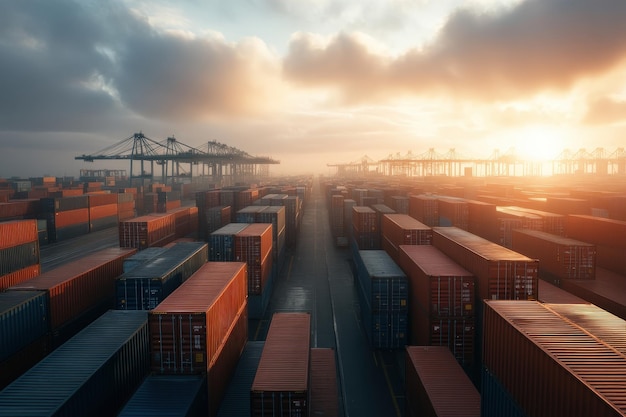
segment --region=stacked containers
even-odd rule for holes
[[[344,199],[343,204],[344,202],[343,212],[344,210],[344,235],[347,239],[340,241],[344,246],[348,245],[346,241],[351,241],[353,236],[353,209],[356,205],[356,201],[352,199]]]
[[[142,216],[124,221],[119,222],[119,235],[120,247],[143,249],[153,246],[162,246],[170,242],[176,238],[176,230],[175,217],[168,212],[163,214],[154,214]]]
[[[220,227],[230,222],[230,217],[231,213],[229,211],[227,221],[222,224],[220,217],[219,226],[216,220],[215,208],[220,206],[220,194],[218,190],[210,190],[208,191],[198,191],[195,195],[196,206],[198,209],[198,215],[199,221],[198,225],[199,229],[199,238],[203,240],[207,241],[209,234]]]
[[[89,204],[88,195],[80,196],[56,198],[41,198],[42,212],[47,221],[48,241],[51,243],[83,235],[89,233]]]
[[[173,416],[188,417],[198,417],[207,415],[207,391],[205,375],[178,375],[174,376],[164,375],[149,375],[142,383],[120,412],[116,417],[169,417]]]
[[[136,249],[108,248],[85,256],[77,260],[65,264],[29,280],[10,287],[8,291],[45,291],[48,299],[49,311],[49,328],[52,333],[54,345],[58,345],[74,334],[113,305],[114,289],[114,279],[122,273],[124,259],[135,253]]]
[[[255,223],[257,218],[257,214],[264,209],[270,206],[253,205],[249,205],[238,210],[235,217],[235,221],[238,223]]]
[[[243,190],[238,193],[236,197],[237,200],[236,205],[239,209],[241,209],[251,205],[259,198],[259,190],[251,188],[252,189]]]
[[[272,254],[272,242],[273,236],[271,223],[255,223],[249,225],[235,235],[235,261],[240,262],[246,262],[248,266],[248,295],[261,295],[265,289],[266,284],[270,276],[272,263],[273,259]]]
[[[542,227],[541,230],[545,232],[560,236],[565,236],[566,216],[561,214],[546,212],[546,211],[514,206],[508,207],[508,209],[517,211],[538,216],[541,218]]]
[[[129,192],[119,192],[117,195],[118,217],[119,221],[122,221],[133,218],[136,215],[135,204],[136,188],[135,193]]]
[[[41,270],[40,265],[40,261],[39,240],[36,220],[16,220],[18,221],[0,222],[0,292],[9,287],[39,275]]]
[[[568,238],[534,230],[517,229],[512,232],[512,249],[525,255],[539,260],[539,274],[541,278],[559,285],[560,279],[595,279],[596,249],[595,245]]]
[[[480,395],[469,378],[465,374],[448,349],[444,347],[406,346],[406,352],[405,367],[406,417],[433,416],[456,416],[479,417],[481,409],[481,400]]]
[[[286,243],[288,247],[293,247],[296,241],[297,233],[299,229],[301,218],[301,214],[300,210],[302,202],[299,197],[295,196],[289,196],[283,200],[286,212],[285,211],[286,225]]]
[[[496,205],[490,203],[474,200],[467,200],[468,208],[468,231],[474,234],[494,242],[498,241],[498,233],[496,221],[497,217],[496,212]]]
[[[47,352],[48,318],[48,300],[44,291],[8,291],[0,293],[0,390],[44,357]]]
[[[405,347],[407,340],[408,328],[409,294],[408,281],[405,274],[385,251],[378,250],[359,251],[355,260],[358,283],[358,292],[363,323],[371,346],[375,349],[395,349]]]
[[[355,244],[358,250],[375,250],[380,249],[380,232],[377,226],[377,218],[376,213],[372,208],[363,206],[354,206],[352,216],[352,225],[353,247]]]
[[[591,243],[596,245],[597,253],[597,266],[608,269],[622,275],[626,275],[626,221],[615,220],[585,215],[570,215],[567,217],[566,232],[568,237],[582,241]]]
[[[272,243],[275,268],[274,268],[277,274],[280,270],[284,262],[286,245],[285,208],[281,206],[265,206],[265,209],[257,213],[256,223],[272,223],[273,242]]]
[[[399,259],[399,249],[400,245],[428,245],[432,244],[432,228],[405,214],[389,214],[382,217],[382,247],[391,257],[397,263]]]
[[[389,207],[383,204],[374,204],[370,206],[376,213],[377,222],[376,227],[378,231],[379,235],[378,240],[379,238],[380,245],[377,249],[385,249],[382,247],[383,243],[382,241],[383,235],[382,230],[383,216],[390,214],[395,214],[395,211]]]
[[[235,262],[208,262],[154,309],[150,311],[148,319],[150,328],[151,366],[153,373],[186,375],[195,374],[207,374],[210,415],[215,415],[227,384],[240,356],[248,336],[248,324],[246,293],[247,268],[245,263]]]
[[[116,226],[118,221],[118,202],[119,194],[112,194],[92,194],[88,195],[89,215],[89,231],[93,232]]]
[[[465,199],[449,197],[437,197],[438,202],[439,220],[438,226],[453,226],[465,230],[467,230],[469,226],[468,221],[468,204]]]
[[[475,277],[433,246],[412,246],[402,245],[400,248],[399,265],[407,275],[410,289],[409,306],[411,328],[410,335],[410,345],[447,346],[456,359],[466,370],[470,371],[474,362],[475,324]]]
[[[294,417],[309,417],[309,376],[310,354],[310,315],[306,313],[275,313],[272,318],[259,364],[250,390],[251,415],[261,417],[267,416]]]
[[[330,215],[331,233],[334,238],[343,237],[345,228],[344,225],[344,199],[343,195],[339,194],[337,195],[332,195],[330,203]]]
[[[512,234],[515,229],[543,230],[543,220],[540,216],[533,214],[524,212],[508,207],[503,207],[497,206],[497,215],[499,230],[499,239],[498,243],[508,248],[512,248]]]
[[[205,219],[200,223],[199,236],[202,240],[209,241],[209,235],[220,228],[225,226],[230,223],[232,212],[232,208],[229,206],[216,206],[205,210],[204,217],[200,216],[200,210],[198,214],[199,219]]]
[[[209,261],[235,261],[235,236],[249,225],[248,223],[230,223],[209,234]]]
[[[427,225],[432,227],[439,226],[439,216],[438,199],[432,196],[424,195],[411,195],[409,198],[409,214],[410,216]]]
[[[0,409],[3,415],[16,417],[23,416],[107,416],[115,414],[141,382],[149,370],[149,339],[146,313],[137,311],[118,311],[110,310],[77,335],[49,355],[0,392]]]
[[[409,198],[405,196],[391,196],[391,203],[390,207],[398,213],[403,214],[409,214]]]
[[[335,357],[335,350],[328,348],[312,348],[310,351],[310,414],[314,416],[335,417],[339,416],[337,377],[337,373]]]
[[[7,220],[18,220],[27,217],[35,216],[39,213],[41,205],[40,199],[27,199],[23,200],[15,200],[0,203],[0,220],[4,221]]]
[[[165,213],[180,207],[181,205],[181,199],[180,192],[176,191],[168,191],[159,190],[157,193],[157,197],[156,212]]]
[[[208,245],[203,242],[179,242],[162,253],[148,260],[144,263],[117,277],[115,281],[116,303],[116,308],[124,310],[150,310],[154,308],[200,268],[208,259]]]
[[[624,276],[602,268],[596,268],[596,278],[593,280],[561,280],[561,288],[568,292],[600,307],[612,313],[621,318],[626,319],[626,282]]]
[[[539,295],[538,300],[543,303],[564,304],[588,304],[589,302],[566,291],[542,279],[538,280]]]
[[[626,399],[623,378],[626,373],[626,357],[610,343],[604,342],[597,329],[591,328],[587,323],[580,325],[543,304],[535,302],[485,301],[484,321],[485,325],[481,398],[482,416],[522,415],[545,416],[561,415],[574,416],[623,416],[626,412]],[[584,305],[572,305],[570,309],[589,308]],[[608,331],[614,335],[613,324],[607,323]],[[521,362],[520,358],[533,358]]]

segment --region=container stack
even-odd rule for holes
[[[92,194],[88,195],[89,215],[89,232],[93,232],[117,226],[118,222],[118,199],[119,194],[114,194],[108,193],[106,194]]]
[[[152,310],[208,261],[208,245],[203,242],[179,242],[170,248],[164,249],[162,253],[151,257],[143,263],[117,277],[115,281],[116,309],[127,310]]]
[[[286,226],[286,243],[288,247],[294,247],[300,225],[302,215],[301,211],[302,201],[298,196],[289,196],[284,199]]]
[[[352,218],[353,220],[352,224],[353,246],[356,246],[357,250],[380,250],[380,231],[377,226],[377,218],[376,213],[372,208],[363,206],[353,206]]]
[[[345,238],[344,213],[344,199],[343,195],[337,194],[339,195],[332,195],[330,203],[330,219],[331,231],[332,235],[336,240],[336,242],[338,238]]]
[[[378,250],[359,251],[355,259],[357,278],[357,291],[359,298],[363,324],[372,348],[377,349],[395,349],[404,347],[407,343],[408,333],[409,287],[407,276],[385,251]]]
[[[467,230],[469,226],[468,219],[468,204],[466,200],[461,198],[445,197],[437,197],[438,203],[439,221],[438,226],[450,226],[457,227],[464,230]]]
[[[240,262],[245,262],[247,265],[248,277],[248,287],[249,307],[250,317],[255,318],[261,318],[268,304],[273,290],[273,277],[272,273],[273,257],[273,251],[272,242],[273,236],[271,223],[255,223],[249,225],[235,235],[235,261]]]
[[[250,390],[251,415],[260,417],[281,416],[310,416],[309,395],[310,343],[310,315],[306,313],[275,313],[272,318],[259,364]]]
[[[174,216],[168,213],[162,214],[155,213],[119,222],[119,235],[120,247],[143,249],[153,246],[162,246],[170,242],[176,238],[176,226]]]
[[[443,346],[448,348],[459,363],[466,371],[471,372],[475,359],[475,277],[470,273],[433,246],[414,246],[400,245],[399,264],[408,277],[410,290],[409,305],[410,345]]]
[[[209,234],[209,261],[217,261],[222,262],[235,261],[235,236],[249,225],[248,223],[230,223]]]
[[[456,416],[477,417],[481,416],[481,397],[469,378],[465,374],[448,349],[444,347],[426,346],[406,346],[406,352],[405,367],[406,417],[437,416]]]
[[[409,197],[403,196],[393,195],[395,196],[391,196],[391,203],[387,204],[397,213],[402,214],[409,214]]]
[[[39,362],[0,392],[0,410],[4,416],[100,416],[115,415],[141,383],[149,369],[149,345],[147,313],[136,311],[120,311],[110,310],[67,342]]]
[[[281,206],[265,206],[265,209],[261,211],[257,214],[256,223],[272,223],[272,228],[273,240],[272,242],[274,262],[274,269],[276,273],[275,278],[281,269],[285,259],[286,243],[286,231],[285,208]]]
[[[337,379],[337,371],[335,357],[335,350],[328,348],[311,348],[310,353],[310,415],[314,416],[335,417],[339,417],[339,407]]]
[[[405,214],[388,214],[383,217],[381,230],[382,234],[381,238],[382,244],[382,249],[386,251],[397,264],[399,257],[399,249],[400,245],[432,245],[432,228]]]
[[[118,217],[119,221],[122,221],[130,219],[136,216],[136,210],[135,205],[136,189],[130,189],[135,191],[135,192],[121,192],[117,193]]]
[[[9,287],[37,276],[41,273],[40,260],[39,239],[36,220],[15,220],[17,221],[0,222],[0,292]]]
[[[150,332],[151,369],[154,374],[185,375],[207,375],[208,394],[210,415],[215,415],[228,383],[236,366],[248,336],[247,295],[246,279],[247,275],[247,267],[245,263],[235,262],[208,262],[154,309],[150,311],[148,319]]]
[[[57,268],[47,271],[36,277],[10,287],[7,291],[44,291],[48,299],[49,311],[47,315],[53,345],[58,346],[71,337],[113,305],[115,278],[122,273],[124,260],[135,253],[136,249],[108,248],[85,256],[77,260],[65,264]]]
[[[539,276],[543,279],[555,283],[558,287],[561,279],[595,279],[596,259],[596,249],[595,245],[573,239],[533,230],[518,229],[513,231],[512,238],[512,249],[529,257],[539,260]]]
[[[596,245],[597,253],[597,266],[603,268],[607,269],[622,275],[626,275],[626,221],[622,221],[585,215],[569,215],[566,220],[567,224],[566,229],[568,237],[578,240]]]
[[[347,239],[338,241],[338,247],[339,246],[348,246],[349,242],[353,240],[353,209],[356,205],[356,201],[352,199],[344,199],[343,212],[344,210],[344,234]]]
[[[409,198],[409,215],[428,226],[433,227],[439,226],[439,216],[438,199],[432,196],[424,195],[411,195]]]
[[[222,221],[222,209],[227,208],[224,206],[220,206],[220,194],[218,190],[210,190],[208,191],[199,191],[195,193],[196,206],[198,209],[198,217],[199,239],[207,241],[210,233],[229,223],[231,219],[231,213],[229,208],[227,220]]]
[[[395,210],[392,209],[388,206],[384,204],[374,204],[370,206],[376,213],[377,222],[376,227],[380,235],[379,237],[380,245],[379,249],[384,249],[382,246],[382,238],[383,240],[382,231],[382,225],[384,216],[390,214],[396,214]]]
[[[42,212],[47,221],[48,241],[52,243],[80,236],[89,233],[89,203],[88,196],[84,195],[82,196],[55,198],[41,198]]]
[[[235,216],[235,221],[238,223],[255,223],[257,219],[257,214],[262,211],[269,206],[253,205],[249,205],[238,210]]]
[[[497,243],[505,247],[510,248],[512,247],[512,236],[513,230],[520,229],[539,230],[539,231],[543,230],[543,220],[540,216],[533,214],[506,207],[497,206],[497,221],[499,233]]]
[[[180,192],[176,191],[166,191],[160,190],[157,192],[156,209],[153,211],[160,213],[166,213],[175,209],[181,207],[181,199]]]
[[[471,233],[493,242],[498,242],[499,237],[498,230],[496,205],[489,203],[476,200],[467,200],[468,210],[468,231]]]
[[[27,199],[23,200],[11,200],[7,202],[0,202],[0,221],[17,220],[36,217],[40,213],[41,203],[40,199]]]
[[[626,365],[623,333],[616,333],[614,328],[624,328],[624,321],[619,319],[606,320],[606,315],[594,317],[603,310],[591,305],[564,305],[555,307],[534,302],[512,302],[487,300],[485,304],[484,318],[485,326],[483,358],[481,415],[487,417],[493,416],[516,415],[619,416],[626,414],[626,394],[623,388]],[[521,362],[520,358],[533,358]]]
[[[565,236],[566,220],[567,216],[560,214],[522,207],[510,206],[507,209],[537,216],[541,219],[541,229],[537,229],[536,227],[527,227],[528,229],[535,230],[541,230],[545,232],[560,236]]]

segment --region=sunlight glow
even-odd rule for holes
[[[547,161],[555,159],[566,147],[565,140],[565,134],[559,127],[543,126],[529,126],[513,133],[512,144],[519,156],[530,161]]]

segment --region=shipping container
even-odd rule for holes
[[[74,337],[53,352],[0,392],[0,415],[15,417],[26,416],[32,417],[39,416],[109,416],[115,414],[141,382],[148,372],[149,360],[147,313],[135,311],[109,311]]]
[[[37,220],[18,220],[14,221],[0,222],[0,250],[17,246],[24,244],[38,241],[38,237]]]
[[[512,232],[512,249],[531,258],[539,259],[539,274],[543,279],[551,281],[558,285],[561,279],[595,279],[596,257],[596,249],[595,245],[573,239],[534,230],[517,229]]]
[[[560,236],[565,236],[566,220],[566,216],[561,214],[553,213],[529,208],[513,206],[509,206],[508,209],[517,211],[538,216],[542,219],[542,231]]]
[[[255,223],[249,225],[235,235],[235,256],[234,260],[238,262],[246,262],[248,266],[248,295],[259,295],[264,291],[265,285],[270,275],[273,260],[272,249],[272,242],[273,236],[271,223]]]
[[[46,336],[48,332],[48,300],[44,291],[9,291],[0,293],[0,364],[30,344]]]
[[[596,280],[561,280],[561,288],[570,293],[602,308],[621,318],[626,320],[626,279],[624,276],[602,268],[596,268]]]
[[[310,332],[310,315],[306,313],[275,313],[272,318],[259,364],[250,391],[251,416],[294,417],[306,417],[310,415],[309,394]]]
[[[150,310],[154,308],[206,263],[208,259],[208,245],[203,242],[180,242],[167,249],[159,255],[148,260],[144,263],[117,277],[115,281],[116,309],[129,310]]]
[[[399,245],[432,245],[432,228],[405,214],[386,214],[382,220],[382,249],[388,253],[394,261],[398,262],[399,256]]]
[[[40,263],[39,248],[39,244],[38,240],[2,249],[0,249],[0,281],[2,281],[2,277],[9,274]]]
[[[245,263],[235,262],[209,262],[204,265],[183,284],[149,313],[151,344],[152,372],[160,374],[195,374],[206,373],[226,339],[229,331],[246,300],[246,291],[247,268]]]
[[[245,206],[237,211],[235,218],[235,222],[240,223],[255,223],[257,218],[257,214],[261,211],[263,211],[267,206],[254,205]]]
[[[154,214],[142,216],[124,221],[119,222],[119,235],[120,247],[143,249],[153,246],[163,246],[176,238],[176,228],[174,216],[168,213],[163,214]]]
[[[310,352],[310,415],[324,417],[339,417],[339,399],[337,381],[337,373],[335,355],[335,350],[328,348],[312,348]]]
[[[199,213],[198,215],[199,219],[205,219],[199,225],[199,236],[202,240],[209,241],[209,235],[215,231],[229,224],[230,223],[232,207],[230,206],[217,206],[206,209],[205,212],[204,217]]]
[[[538,300],[543,303],[558,304],[589,304],[589,302],[581,298],[576,296],[571,293],[560,288],[543,279],[538,279],[538,291],[539,295]]]
[[[439,227],[433,229],[433,245],[475,276],[478,299],[533,300],[537,298],[537,281],[538,261],[501,246],[455,227]]]
[[[396,212],[400,214],[409,214],[409,197],[395,195],[391,197],[390,207]]]
[[[474,317],[437,317],[428,315],[423,309],[418,309],[411,317],[411,327],[416,329],[417,334],[411,333],[411,344],[427,346],[445,346],[450,350],[457,361],[464,369],[468,374],[474,377],[476,370],[478,342],[477,338],[476,321]]]
[[[355,260],[358,282],[363,291],[366,296],[372,312],[385,311],[398,311],[407,312],[409,307],[408,304],[408,283],[407,276],[386,252],[381,250],[368,250],[364,251],[359,251]]]
[[[136,249],[108,248],[90,254],[51,270],[47,271],[36,277],[10,287],[7,291],[28,291],[37,290],[46,292],[50,310],[48,315],[50,330],[56,332],[73,322],[80,323],[82,317],[98,315],[110,308],[113,304],[115,278],[122,273],[124,259],[136,253]],[[63,336],[59,335],[59,342],[76,332],[68,330],[69,334]]]
[[[44,212],[54,213],[72,210],[83,209],[88,209],[89,205],[89,196],[85,195],[81,196],[77,196],[57,198],[41,198],[41,207]]]
[[[39,198],[28,198],[30,199],[11,200],[7,202],[0,202],[0,220],[4,221],[7,220],[17,220],[38,215],[41,211],[41,206]]]
[[[494,242],[498,241],[498,226],[496,221],[497,217],[495,204],[485,202],[476,200],[466,200],[468,209],[468,231],[474,234]]]
[[[206,375],[149,375],[125,405],[117,417],[204,417],[208,412],[207,386]]]
[[[405,361],[405,397],[406,405],[405,416],[410,417],[479,417],[481,409],[481,396],[473,384],[447,348],[438,346],[407,346]]]
[[[424,195],[411,195],[409,198],[409,215],[428,226],[434,227],[439,226],[439,218],[438,199],[432,196]]]
[[[329,211],[330,219],[331,233],[334,238],[344,236],[345,227],[344,222],[345,218],[344,211],[344,195],[332,195],[331,198],[330,210]]]
[[[525,414],[535,416],[623,416],[626,412],[626,392],[623,388],[626,371],[626,356],[592,334],[585,328],[558,314],[542,303],[530,301],[513,302],[487,299],[484,310],[483,374],[487,373],[510,399]],[[491,416],[489,404],[504,402],[506,398],[490,397],[498,390],[483,390],[483,416]],[[588,308],[584,305],[576,305],[572,308]],[[520,360],[527,357],[533,360]]]
[[[41,271],[41,267],[39,263],[29,266],[2,276],[0,276],[0,291],[3,291],[10,287],[31,279],[39,275]]]
[[[597,253],[597,266],[611,270],[622,275],[626,275],[626,221],[621,221],[585,215],[569,215],[567,219],[566,233],[568,237],[578,240],[596,245]]]
[[[249,225],[248,223],[230,223],[209,234],[209,261],[235,261],[235,236]]]
[[[137,252],[131,256],[125,259],[123,263],[123,274],[150,260],[162,254],[166,249],[165,247],[150,247]]]
[[[265,343],[264,341],[247,341],[227,388],[217,414],[218,417],[247,416],[251,416],[250,407],[250,391],[258,366]]]
[[[457,227],[464,230],[467,230],[469,226],[468,219],[469,221],[468,212],[469,214],[468,204],[465,199],[451,197],[437,196],[439,217],[438,224],[440,226],[450,226]]]
[[[360,250],[380,250],[380,231],[378,227],[376,212],[369,207],[361,206],[354,206],[352,214],[352,233],[353,239]]]

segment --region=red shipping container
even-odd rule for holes
[[[545,210],[546,211],[566,215],[576,215],[574,214],[587,215],[591,213],[591,205],[588,200],[568,197],[546,197]]]
[[[89,202],[89,206],[90,208],[98,206],[109,205],[118,203],[118,198],[119,198],[118,194],[112,193],[104,193],[100,194],[88,194]]]
[[[533,209],[521,207],[514,206],[510,206],[509,209],[519,211],[524,213],[531,214],[538,216],[542,219],[543,226],[542,230],[545,232],[561,236],[565,236],[566,220],[566,216],[560,214],[554,213]]]
[[[626,277],[603,268],[596,268],[596,280],[561,280],[561,288],[566,291],[589,302],[594,304],[619,317],[626,320]]]
[[[424,310],[418,309],[412,313],[410,318],[411,326],[411,334],[410,332],[411,345],[436,346],[446,346],[451,351],[457,362],[469,371],[473,370],[476,354],[476,320],[472,317],[432,317]]]
[[[432,245],[432,228],[405,214],[385,214],[382,218],[382,248],[398,263],[399,249],[400,245]]]
[[[467,200],[468,214],[468,231],[479,236],[491,241],[497,241],[498,235],[496,220],[496,205],[490,203],[474,200]]]
[[[40,263],[35,265],[32,265],[14,272],[0,276],[0,291],[4,291],[6,289],[10,287],[31,279],[39,275],[41,271]]]
[[[568,279],[595,279],[596,257],[596,249],[595,245],[564,237],[554,235],[544,232],[532,230],[517,229],[512,232],[512,249],[529,257],[539,260],[539,273],[544,279],[556,282],[563,278]]]
[[[21,218],[25,216],[33,216],[39,213],[40,209],[40,199],[27,199],[25,200],[13,200],[6,203],[0,203],[0,219],[8,219]]]
[[[107,217],[116,217],[118,214],[118,204],[116,203],[114,204],[95,206],[89,208],[89,217],[90,221],[91,221]]]
[[[309,372],[310,350],[310,313],[275,313],[272,318],[261,357],[251,388],[250,398],[251,402],[251,415],[262,417],[266,416],[277,417],[309,417]]]
[[[476,276],[477,296],[481,299],[532,300],[537,299],[538,261],[486,240],[456,227],[439,227],[433,229],[433,245],[470,272]]]
[[[235,261],[246,262],[248,266],[248,295],[260,295],[262,292],[270,272],[272,261],[272,246],[273,242],[272,227],[272,223],[254,223],[249,225],[240,232],[235,235]]]
[[[538,284],[539,294],[538,301],[543,303],[560,304],[589,304],[589,302],[544,280],[545,279],[539,279]]]
[[[487,300],[485,304],[484,318],[483,375],[495,380],[526,415],[551,417],[557,415],[573,417],[604,416],[622,416],[626,414],[626,392],[624,388],[624,376],[626,372],[626,357],[582,327],[563,317],[539,302],[512,302]],[[497,400],[487,390],[482,397],[483,403],[490,404]]]
[[[240,262],[208,262],[149,313],[149,323],[151,342],[152,371],[161,374],[199,374],[207,372],[223,345],[227,341],[227,337],[246,302],[247,288],[247,265]]]
[[[78,196],[83,195],[83,189],[81,188],[79,189],[64,189],[49,193],[49,196],[55,198],[59,198],[73,196]]]
[[[376,213],[372,208],[363,206],[357,206],[352,207],[353,213],[352,217],[353,221],[353,227],[355,231],[360,232],[374,233],[378,233],[379,231],[377,224],[377,220]]]
[[[310,351],[310,415],[314,416],[335,417],[339,417],[339,403],[337,381],[337,373],[335,357],[335,350],[328,348],[312,348]]]
[[[575,239],[599,245],[619,247],[626,248],[626,221],[622,221],[604,218],[585,215],[571,215],[567,216],[566,231],[567,236]]]
[[[163,214],[155,214],[147,215],[124,221],[119,223],[119,235],[120,247],[130,247],[142,249],[152,246],[165,245],[176,238],[175,219],[173,215],[168,212]]]
[[[113,299],[115,292],[115,278],[123,273],[123,260],[137,252],[135,249],[107,248],[87,255],[75,261],[70,262],[52,270],[47,271],[36,277],[10,287],[9,291],[28,290],[36,290],[47,291],[50,305],[50,329],[57,329],[77,318],[91,309],[96,308],[104,304],[113,305]]]
[[[447,348],[435,346],[406,346],[405,381],[406,417],[423,417],[428,416],[451,417],[461,416],[468,417],[480,417],[480,395],[468,377]]]
[[[458,227],[464,230],[468,230],[468,204],[464,199],[443,197],[437,197],[439,214],[439,226],[451,226]]]
[[[401,245],[398,264],[405,273],[409,279],[410,297],[409,308],[415,307],[420,308],[432,317],[475,317],[475,277],[435,247],[431,246],[413,246]]]
[[[3,249],[27,243],[38,241],[37,220],[18,220],[14,221],[0,222],[0,249]]]
[[[427,225],[432,227],[439,226],[439,216],[438,201],[435,197],[424,195],[411,195],[409,198],[409,214],[410,216]]]

